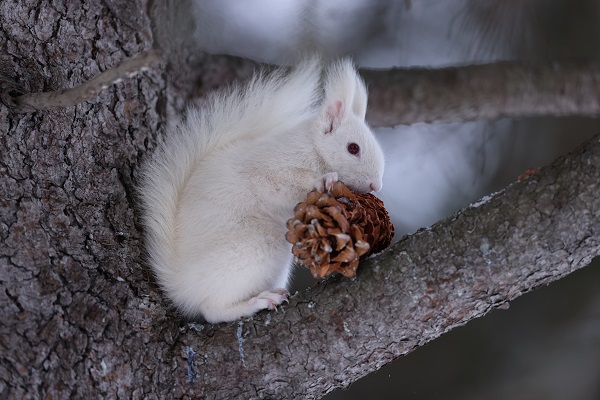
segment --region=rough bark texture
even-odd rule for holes
[[[163,81],[159,74],[149,74],[103,92],[94,102],[56,111],[16,115],[0,106],[0,308],[4,311],[0,328],[0,397],[8,399],[45,398],[97,398],[102,395],[127,397],[142,384],[158,354],[139,352],[143,343],[140,335],[148,321],[145,315],[149,289],[147,273],[139,264],[140,248],[133,207],[132,171],[145,149],[148,135],[158,130],[164,108]],[[0,3],[0,49],[2,70],[30,92],[55,90],[76,85],[115,65],[121,60],[148,48],[152,41],[145,1],[125,2],[85,2],[35,1],[30,3],[5,0]]]
[[[146,72],[159,67],[162,60],[160,53],[151,50],[124,61],[116,67],[109,69],[89,80],[72,88],[64,89],[60,89],[56,91],[44,92],[28,93],[14,97],[14,104],[9,104],[14,107],[16,112],[31,112],[49,109],[60,109],[77,105],[86,101],[92,100],[102,91],[115,84],[117,84],[142,72]]]
[[[297,295],[277,313],[262,313],[253,319],[215,326],[182,322],[161,295],[144,264],[140,230],[136,225],[134,183],[135,169],[157,135],[176,85],[167,88],[163,75],[153,71],[104,91],[92,102],[59,110],[17,115],[0,104],[0,306],[4,313],[0,328],[0,398],[233,398],[314,398],[354,380],[439,335],[539,285],[545,284],[585,265],[600,252],[599,212],[600,144],[597,137],[589,146],[522,182],[515,184],[486,203],[402,240],[388,252],[365,263],[356,281],[334,280]],[[29,91],[49,91],[74,86],[151,47],[153,38],[144,0],[93,2],[36,1],[30,3],[4,0],[0,4],[0,69]],[[249,70],[246,63],[202,56],[200,91]]]
[[[366,119],[375,127],[438,121],[449,122],[462,122],[472,120],[497,119],[501,117],[554,116],[600,116],[600,64],[595,62],[558,61],[544,64],[504,63],[455,67],[440,69],[400,69],[388,71],[361,71],[369,88],[369,108]]]

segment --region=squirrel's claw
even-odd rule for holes
[[[316,180],[314,184],[314,188],[318,191],[322,193],[331,189],[334,183],[338,182],[339,178],[337,172],[331,172],[325,174],[321,177]]]

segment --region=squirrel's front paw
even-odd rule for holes
[[[330,172],[317,179],[314,184],[314,188],[318,191],[322,193],[331,189],[334,183],[338,182],[338,176],[337,172]]]
[[[262,292],[255,297],[249,300],[248,305],[252,308],[254,308],[253,313],[263,309],[276,310],[278,305],[279,305],[285,301],[288,301],[289,292],[285,289],[275,289]]]

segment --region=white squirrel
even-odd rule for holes
[[[293,209],[314,187],[323,192],[339,179],[356,192],[380,191],[385,160],[381,148],[365,121],[367,94],[364,83],[349,60],[339,61],[330,65],[321,81],[322,65],[315,58],[304,61],[289,74],[282,68],[270,74],[258,73],[247,83],[210,96],[207,107],[188,109],[186,119],[170,125],[152,157],[144,165],[139,189],[149,262],[160,285],[179,311],[191,318],[202,317],[210,323],[232,321],[264,309],[273,309],[287,299],[292,257],[290,244],[285,239],[286,221],[293,216]]]

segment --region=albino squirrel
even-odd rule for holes
[[[202,316],[211,323],[235,320],[263,309],[273,309],[286,300],[292,259],[291,246],[285,239],[286,221],[293,216],[293,209],[314,187],[323,192],[339,179],[356,192],[380,191],[385,161],[380,146],[365,121],[367,94],[364,84],[349,60],[339,61],[329,66],[322,81],[322,68],[318,59],[308,59],[288,74],[282,68],[270,74],[257,73],[248,83],[211,96],[206,107],[189,109],[185,120],[170,125],[151,159],[144,165],[139,189],[142,205],[149,262],[161,286],[180,312],[191,318]]]

